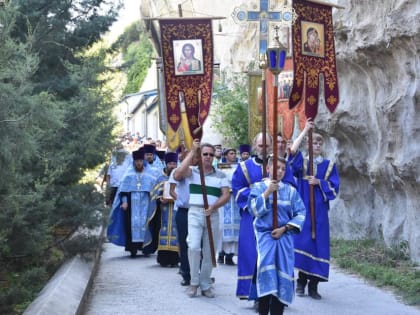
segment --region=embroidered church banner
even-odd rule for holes
[[[325,103],[329,111],[332,112],[336,109],[339,101],[339,93],[336,66],[332,14],[332,7],[330,6],[303,0],[293,0],[293,7],[297,15],[297,19],[293,25],[292,29],[293,45],[294,75],[293,86],[289,101],[290,108],[297,106],[304,97],[305,103],[305,113],[308,118],[315,119],[318,111],[319,93],[319,83],[320,75],[323,74],[324,80]]]
[[[166,138],[168,146],[171,150],[176,150],[180,144],[184,144],[188,149],[192,148],[193,139],[201,139],[203,131],[202,127],[209,113],[211,100],[213,73],[213,42],[212,23],[211,19],[161,19],[160,23],[162,56],[164,73],[164,86],[165,90],[167,126]]]

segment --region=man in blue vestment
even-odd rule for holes
[[[335,163],[322,157],[322,153],[323,137],[319,134],[313,133],[313,161],[314,175],[309,175],[309,162],[307,158],[295,159],[292,165],[294,174],[297,178],[298,186],[298,190],[305,204],[307,211],[306,220],[302,232],[295,236],[295,267],[299,272],[296,291],[298,296],[304,296],[306,285],[308,285],[308,295],[314,299],[321,300],[321,296],[318,292],[318,282],[329,281],[330,249],[329,220],[328,214],[329,210],[329,201],[335,199],[339,191],[340,180]],[[313,186],[315,217],[315,239],[312,239],[312,232],[310,198],[310,185]],[[306,134],[313,127],[313,123],[308,122],[302,134]]]
[[[138,250],[142,250],[143,254],[147,255],[156,251],[156,241],[153,243],[153,236],[148,226],[153,214],[149,211],[149,195],[155,183],[156,179],[151,172],[147,171],[144,167],[144,153],[142,149],[132,152],[133,160],[133,166],[127,169],[126,173],[123,177],[112,206],[112,210],[110,216],[110,223],[107,230],[107,235],[110,242],[120,246],[125,246],[125,250],[131,252],[131,257],[135,257]]]
[[[164,157],[164,161],[166,166],[162,171],[160,176],[157,179],[156,184],[151,193],[151,201],[150,205],[153,216],[157,218],[158,222],[159,230],[158,253],[157,258],[158,263],[162,266],[174,267],[178,265],[179,260],[178,249],[177,235],[175,219],[174,202],[172,198],[169,194],[169,185],[168,181],[170,173],[177,167],[178,155],[174,152],[167,152]]]
[[[239,147],[240,160],[239,158],[240,163],[242,161],[243,161],[247,160],[250,156],[251,150],[251,146],[247,144],[240,144]]]
[[[263,171],[263,134],[260,133],[255,136],[253,143],[253,148],[256,156],[243,162],[239,163],[232,177],[232,192],[238,205],[241,217],[239,232],[238,249],[238,278],[236,294],[239,299],[248,299],[251,283],[253,276],[257,257],[255,237],[253,230],[253,216],[247,210],[247,204],[250,191],[253,184],[262,180],[265,175],[265,171]],[[291,171],[288,167],[283,180],[295,186],[296,184]],[[269,152],[272,144],[272,138],[267,134],[266,143],[266,152]]]
[[[255,281],[251,288],[250,299],[259,299],[259,315],[283,315],[284,307],[292,302],[294,295],[294,274],[293,235],[301,230],[305,219],[306,208],[297,190],[291,185],[281,181],[286,172],[287,167],[286,160],[280,156],[276,162],[272,156],[268,162],[267,168],[270,178],[266,178],[259,182],[255,183],[250,193],[248,201],[248,211],[256,218],[254,222],[254,232],[256,236],[258,257]],[[277,227],[273,228],[273,193],[277,193]],[[277,163],[277,180],[273,180],[273,163]]]
[[[155,145],[151,144],[146,144],[143,146],[144,152],[144,164],[145,168],[149,168],[153,173],[156,177],[160,176],[162,170],[164,166],[164,165],[159,158],[156,153],[156,149]]]

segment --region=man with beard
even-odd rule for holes
[[[155,183],[156,179],[151,173],[144,168],[144,151],[140,149],[132,152],[133,160],[133,166],[127,169],[126,173],[123,177],[112,206],[112,210],[110,216],[110,224],[107,230],[107,235],[110,242],[120,246],[125,246],[125,250],[130,252],[132,258],[136,257],[138,250],[142,250],[144,255],[147,256],[155,251],[157,241],[153,242],[153,236],[149,227],[149,222],[152,216],[149,210],[149,195]]]
[[[159,237],[157,261],[161,266],[166,267],[176,267],[179,261],[177,235],[175,219],[174,200],[169,195],[169,185],[168,180],[171,173],[177,166],[178,155],[174,152],[166,152],[164,159],[166,166],[162,171],[151,194],[151,207],[154,218],[156,218],[158,222]]]
[[[157,178],[160,175],[162,170],[164,166],[160,159],[156,156],[156,149],[155,145],[149,144],[145,144],[143,148],[144,148],[144,151],[145,167],[150,169]]]
[[[250,156],[251,150],[251,146],[247,144],[241,144],[239,145],[240,161],[244,161],[248,159]]]

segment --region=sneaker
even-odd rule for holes
[[[202,290],[201,293],[204,296],[209,298],[213,298],[215,297],[215,293],[214,293],[212,288],[210,288],[206,290]]]
[[[187,290],[187,292],[186,290],[188,296],[192,298],[196,296],[197,294],[197,292],[198,286],[196,286],[190,285]]]

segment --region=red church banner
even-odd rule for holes
[[[305,113],[308,118],[315,119],[318,111],[319,93],[319,76],[323,73],[324,83],[325,103],[330,112],[334,111],[338,105],[339,99],[338,79],[336,69],[335,51],[332,16],[332,7],[330,6],[303,0],[294,0],[293,5],[297,18],[292,28],[294,69],[294,74],[293,87],[291,92],[289,106],[292,108],[299,104],[304,97],[305,103]]]
[[[193,138],[202,139],[202,127],[210,111],[213,74],[213,44],[212,23],[211,19],[163,19],[159,20],[161,32],[161,42],[166,99],[167,123],[167,142],[170,149],[175,150],[182,141],[191,150]]]
[[[292,85],[293,73],[293,63],[291,58],[287,58],[282,72],[279,76],[278,88],[277,111],[279,118],[279,124],[278,129],[286,140],[292,139],[295,129],[303,130],[306,122],[306,118],[304,110],[305,106],[304,101],[290,110],[289,105],[289,97]],[[267,112],[272,114],[274,105],[273,102],[274,92],[272,88],[274,79],[274,75],[267,68],[266,73],[266,79],[267,93]],[[273,119],[268,119],[268,128],[273,135]],[[298,126],[294,124],[298,122]],[[262,104],[260,106],[262,109]]]

